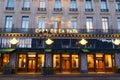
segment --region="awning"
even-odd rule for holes
[[[0,49],[0,53],[9,53],[14,51],[16,49]]]

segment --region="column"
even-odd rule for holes
[[[16,67],[16,63],[17,59],[16,61],[17,56],[16,53],[11,53],[10,58],[10,65],[14,68]]]
[[[117,68],[120,68],[120,53],[115,53],[115,64]]]
[[[87,63],[87,54],[83,53],[81,55],[81,73],[87,73],[88,72]]]
[[[50,53],[45,53],[45,67],[52,67],[52,54]]]

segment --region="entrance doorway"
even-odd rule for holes
[[[70,62],[69,58],[65,58],[65,56],[62,60],[62,68],[63,72],[69,72],[70,70]]]
[[[98,53],[94,54],[89,54],[87,55],[88,59],[88,71],[91,72],[113,72],[114,62],[114,55],[109,53],[110,54],[106,53],[108,54],[102,53]]]
[[[28,62],[28,72],[34,72],[35,71],[35,67],[36,67],[35,64],[36,66],[36,62],[35,59],[29,59]]]
[[[65,72],[70,72],[70,55],[62,55],[62,71]]]
[[[102,59],[96,59],[96,71],[99,72],[104,72],[104,60]]]

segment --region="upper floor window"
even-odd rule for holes
[[[86,0],[86,9],[84,10],[89,11],[93,11],[92,5],[92,1],[90,0]]]
[[[76,10],[77,6],[76,0],[70,0],[70,8],[75,8]]]
[[[118,17],[117,20],[118,29],[120,32],[120,17]]]
[[[45,28],[45,17],[40,17],[38,20],[38,28]]]
[[[56,28],[61,28],[61,18],[60,17],[56,17],[53,22],[53,27]]]
[[[101,11],[104,12],[108,12],[107,3],[107,1],[105,0],[101,0]]]
[[[108,26],[109,28],[108,21],[108,17],[102,17],[102,24],[103,32],[108,32]]]
[[[29,27],[29,17],[27,16],[23,16],[22,19],[22,27],[23,31],[27,31]]]
[[[75,29],[77,28],[77,17],[72,17],[70,20],[70,28]]]
[[[120,11],[120,0],[116,0],[116,11]]]
[[[91,32],[93,28],[93,17],[87,17],[86,20],[86,26],[87,32]]]
[[[39,0],[39,8],[46,8],[46,4],[45,0]]]
[[[8,0],[7,5],[7,7],[9,7],[13,8],[14,6],[14,0]]]
[[[30,8],[30,0],[23,0],[23,8]]]
[[[55,0],[55,8],[62,8],[61,5],[61,0]]]
[[[6,31],[11,31],[13,25],[12,20],[13,20],[12,16],[6,16],[5,23],[5,27]]]

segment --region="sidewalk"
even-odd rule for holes
[[[106,72],[106,74],[104,73],[105,74],[101,73],[94,74],[96,73],[88,74],[90,73],[85,74],[81,73],[83,74],[62,74],[48,75],[44,76],[46,75],[36,74],[17,74],[13,75],[15,74],[11,75],[2,75],[1,73],[0,78],[0,80],[120,80],[120,74],[116,74],[110,73],[107,74]]]

